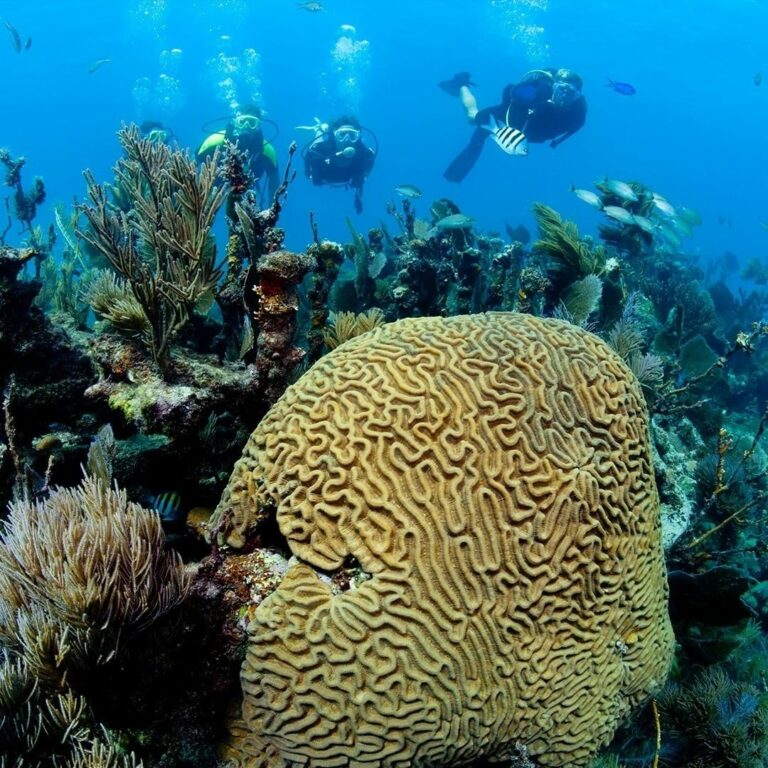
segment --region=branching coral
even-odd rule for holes
[[[44,501],[35,503],[27,500],[13,502],[0,541],[0,716],[0,754],[8,757],[7,765],[67,765],[94,768],[132,768],[137,764],[133,756],[123,757],[112,746],[101,742],[93,711],[76,682],[98,665],[112,660],[126,638],[180,603],[189,586],[177,555],[168,553],[158,516],[128,501],[125,492],[110,488],[103,480],[86,477],[78,488],[56,490]],[[103,430],[99,440],[107,441]]]
[[[60,765],[68,768],[140,768],[133,754],[119,756],[113,744],[101,742],[88,701],[68,689],[62,693],[48,691],[35,679],[33,671],[29,669],[23,656],[4,650],[0,655],[0,767],[17,768],[30,765]]]
[[[96,183],[90,170],[85,172],[90,203],[80,207],[90,226],[79,235],[107,259],[114,270],[126,279],[149,324],[148,342],[155,360],[162,370],[168,366],[172,339],[184,325],[197,301],[216,286],[220,276],[211,228],[216,214],[225,199],[226,187],[217,184],[216,157],[205,162],[199,171],[188,156],[165,145],[141,138],[135,125],[121,129],[119,134],[126,156],[117,162],[115,171],[120,198],[128,208],[123,210],[115,201],[110,201],[107,188]]]

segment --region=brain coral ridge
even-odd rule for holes
[[[523,745],[537,766],[584,766],[613,733],[617,724],[663,682],[673,653],[657,498],[649,449],[647,413],[639,385],[619,358],[597,337],[564,322],[506,313],[400,320],[348,341],[319,361],[285,393],[253,433],[216,511],[229,544],[241,546],[257,522],[273,514],[298,562],[287,571],[279,587],[256,610],[242,672],[243,719],[234,725],[230,756],[242,765],[332,767],[459,766],[478,758],[504,759]],[[353,558],[371,577],[352,590],[335,593],[316,571],[339,569]]]

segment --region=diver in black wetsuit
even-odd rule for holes
[[[582,92],[582,80],[576,73],[565,69],[531,70],[519,83],[505,86],[500,104],[480,110],[469,86],[473,85],[467,72],[458,73],[451,80],[440,83],[440,87],[451,95],[459,97],[471,123],[477,126],[466,148],[453,160],[444,173],[446,180],[460,183],[473,167],[479,157],[486,139],[490,136],[508,155],[527,155],[527,143],[542,143],[548,141],[553,148],[574,134],[585,124],[587,104]]]
[[[363,143],[363,129],[357,119],[351,116],[341,116],[329,124],[318,124],[315,137],[303,152],[305,163],[305,175],[316,185],[350,186],[354,191],[354,208],[357,213],[361,213],[363,209],[362,196],[364,181],[372,170],[376,156],[375,150]]]

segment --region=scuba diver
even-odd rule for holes
[[[459,183],[463,180],[478,160],[486,139],[490,136],[507,155],[527,156],[528,144],[548,142],[553,149],[578,131],[586,122],[587,104],[582,92],[582,79],[575,73],[566,69],[547,69],[529,71],[519,83],[507,85],[503,90],[501,104],[480,110],[470,88],[473,84],[468,72],[457,73],[451,80],[441,82],[439,86],[450,95],[459,97],[470,121],[477,127],[465,149],[452,161],[444,173],[446,180]]]
[[[266,194],[269,201],[273,198],[278,186],[279,178],[276,152],[272,144],[264,139],[262,128],[263,119],[261,109],[254,105],[246,105],[230,120],[225,129],[210,134],[202,143],[196,153],[198,159],[203,160],[227,142],[236,145],[238,149],[247,152],[250,160],[249,169],[258,187],[266,178]]]
[[[141,123],[139,127],[141,138],[146,139],[153,143],[168,143],[175,142],[176,138],[172,130],[164,126],[160,121],[148,120]]]
[[[330,124],[322,123],[316,119],[316,126],[300,126],[300,128],[309,128],[315,131],[315,137],[302,153],[305,163],[305,175],[316,185],[336,185],[350,186],[355,190],[354,199],[354,207],[357,214],[363,211],[362,198],[363,185],[375,162],[376,150],[363,143],[362,136],[363,129],[356,118],[349,116],[341,116]]]

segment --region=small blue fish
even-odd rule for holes
[[[611,88],[618,93],[629,96],[629,95],[633,95],[637,92],[635,87],[629,83],[614,81],[608,76],[606,86]]]

